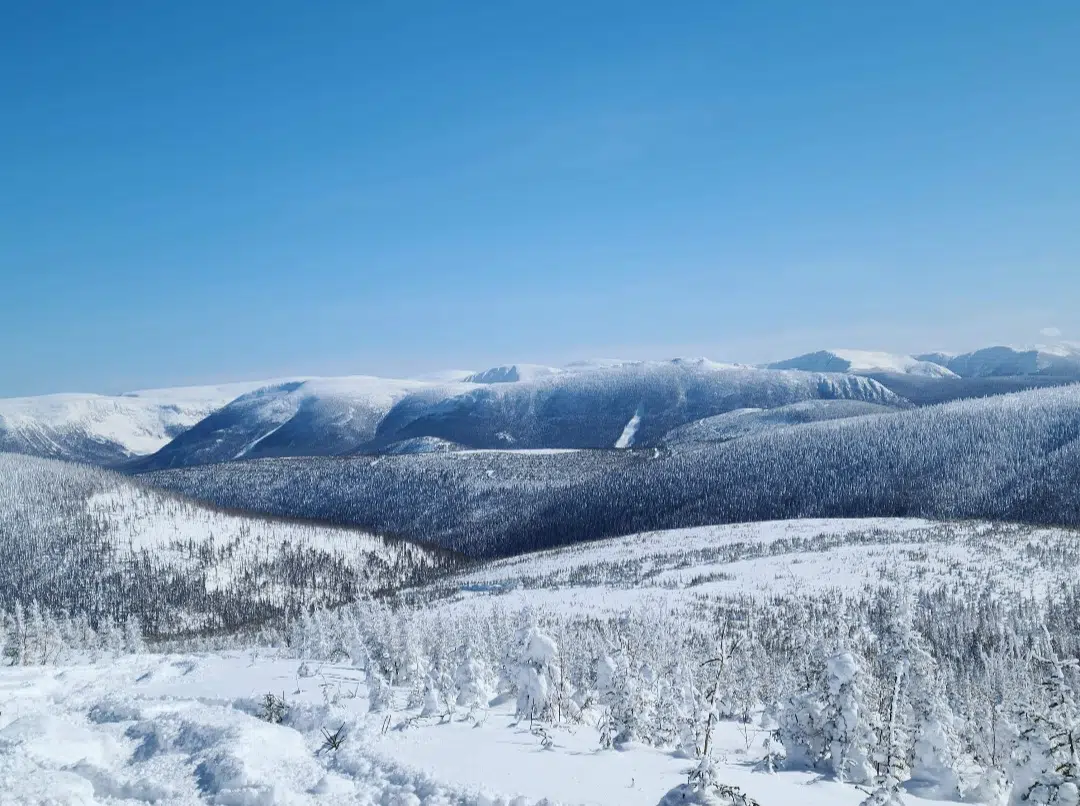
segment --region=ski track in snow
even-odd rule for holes
[[[311,676],[299,676],[299,660],[234,653],[190,656],[139,655],[62,668],[0,667],[0,805],[7,806],[126,804],[219,804],[223,806],[270,806],[274,804],[349,804],[366,806],[655,806],[667,791],[684,780],[691,762],[652,748],[635,746],[622,750],[601,750],[592,727],[552,728],[553,748],[544,750],[526,724],[515,724],[510,709],[495,707],[477,724],[465,720],[442,724],[418,722],[413,728],[382,730],[386,714],[368,714],[363,672],[345,665],[311,664]],[[726,723],[718,736],[724,780],[739,786],[766,806],[857,806],[865,796],[859,790],[803,772],[754,772],[759,737]],[[258,718],[265,693],[283,694],[289,708],[283,724],[271,724]],[[347,742],[336,752],[322,750],[322,729],[335,730],[344,725]],[[417,713],[395,709],[388,722],[395,726]],[[930,802],[908,796],[911,806]]]

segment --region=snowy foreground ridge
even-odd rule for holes
[[[874,519],[801,521],[728,525],[639,534],[464,567],[452,566],[398,591],[339,605],[281,609],[274,602],[252,601],[240,629],[155,633],[131,609],[104,620],[18,601],[0,616],[0,806],[43,804],[367,804],[371,806],[793,806],[916,806],[955,802],[1001,806],[1080,806],[1080,620],[1080,537],[1075,531],[988,523]],[[96,515],[123,510],[123,541],[162,546],[161,529],[194,528],[202,516],[159,521],[140,516],[143,497],[91,497]],[[252,522],[236,534],[242,541],[281,524]],[[225,521],[210,519],[222,538]]]
[[[614,750],[600,750],[593,728],[531,730],[528,722],[516,721],[512,704],[493,707],[481,717],[449,721],[421,717],[421,708],[369,712],[369,693],[364,673],[346,664],[321,664],[255,654],[228,653],[211,655],[137,655],[62,668],[20,667],[0,669],[0,805],[41,804],[359,804],[363,806],[532,806],[566,804],[597,806],[656,806],[668,791],[683,783],[694,762],[643,745]],[[722,777],[766,806],[857,806],[867,795],[854,788],[804,772],[763,773],[754,769],[761,755],[759,733],[726,723],[717,735]],[[286,703],[281,723],[267,721],[263,697],[275,691]],[[328,749],[325,732],[346,737],[339,750]],[[391,692],[397,706],[405,704],[406,691]],[[908,796],[912,806],[929,802]]]

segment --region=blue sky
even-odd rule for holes
[[[260,2],[7,3],[0,34],[0,395],[95,391],[299,374],[401,374],[520,361],[559,362],[590,356],[664,357],[703,354],[719,360],[763,361],[832,345],[910,351],[1039,341],[1043,327],[1080,340],[1080,122],[1080,5],[1071,0],[911,2],[454,3]]]

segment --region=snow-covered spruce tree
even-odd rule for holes
[[[464,651],[463,656],[454,673],[454,681],[457,688],[457,705],[465,710],[468,716],[472,716],[478,711],[486,711],[494,695],[490,671],[473,646],[469,645]]]
[[[139,619],[136,615],[132,614],[127,616],[124,627],[124,647],[127,654],[134,654],[145,651],[145,643],[143,637]]]
[[[554,640],[540,630],[538,626],[533,625],[523,629],[520,638],[520,652],[516,672],[517,705],[516,714],[519,719],[540,720],[555,720],[557,716],[552,695],[555,683],[560,674],[558,648]]]
[[[827,661],[827,692],[823,728],[831,769],[839,781],[860,784],[871,783],[876,773],[872,760],[877,740],[875,716],[869,708],[864,691],[865,675],[852,652],[839,652]]]
[[[456,712],[459,691],[453,674],[444,665],[433,678],[434,680],[441,710],[440,716],[446,721],[452,721]]]
[[[371,666],[367,672],[367,680],[369,703],[369,711],[373,713],[379,713],[390,710],[393,706],[393,690],[377,667]]]
[[[601,747],[605,749],[612,748],[619,733],[619,726],[615,716],[618,705],[616,698],[618,670],[616,660],[606,653],[602,653],[595,662],[595,687],[596,705],[598,713],[596,725],[599,734]]]
[[[429,675],[423,680],[422,694],[421,717],[428,717],[443,716],[443,705],[440,700],[437,681],[433,676]]]
[[[826,734],[827,713],[823,695],[823,670],[809,669],[798,687],[766,710],[763,720],[775,725],[775,738],[783,746],[785,759],[784,766],[790,769],[816,769],[827,757],[829,749]]]
[[[399,639],[395,680],[396,684],[409,683],[409,691],[406,705],[410,708],[427,706],[426,696],[431,670],[431,662],[424,652],[424,623],[411,613],[402,618],[399,627]]]
[[[915,601],[909,593],[893,589],[880,590],[875,604],[884,620],[884,627],[878,639],[878,675],[881,682],[879,709],[884,721],[881,731],[881,742],[875,758],[880,786],[887,791],[894,791],[899,783],[907,781],[907,787],[926,797],[952,799],[960,795],[958,778],[955,771],[958,748],[951,707],[943,692],[935,661],[914,624]]]
[[[977,665],[966,674],[955,672],[952,682],[953,694],[960,717],[956,718],[957,730],[963,752],[971,757],[982,769],[980,776],[965,792],[965,798],[973,802],[996,804],[1005,801],[1010,791],[1008,772],[1011,766],[1011,756],[1019,735],[1017,716],[1024,709],[1023,702],[1028,701],[1033,673],[1032,661],[1026,652],[1021,652],[1013,645],[1016,636],[1010,636],[1009,645],[997,645],[990,651],[984,649],[979,652]]]
[[[1026,804],[1042,806],[1078,806],[1080,802],[1080,714],[1074,694],[1078,665],[1076,660],[1061,660],[1055,651],[1050,636],[1046,632],[1039,662],[1044,669],[1042,681],[1043,697],[1041,702],[1028,708],[1021,718],[1021,728],[1016,747],[1012,772],[1013,786],[1010,802],[1011,806]]]
[[[674,747],[681,755],[684,751],[682,740],[685,727],[691,725],[694,709],[691,690],[685,685],[687,676],[684,661],[677,660],[657,676],[655,704],[651,741],[653,745],[661,747]]]
[[[352,608],[341,609],[341,631],[344,650],[347,654],[352,666],[358,669],[369,670],[372,665],[371,652],[365,637],[365,631],[361,621],[359,608],[361,604],[371,604],[368,602],[354,604]]]
[[[111,617],[106,617],[100,622],[99,633],[101,637],[103,650],[110,655],[117,656],[123,653],[125,645],[125,637],[123,631]]]
[[[704,763],[711,765],[712,735],[717,723],[725,717],[723,702],[726,694],[730,691],[732,674],[733,661],[744,642],[745,636],[733,627],[730,621],[724,620],[715,648],[715,655],[702,663],[701,667],[711,678],[705,689],[705,696],[699,713],[704,718],[704,723],[701,727],[701,741],[698,754]]]
[[[622,746],[634,742],[647,741],[650,727],[652,705],[648,688],[654,682],[651,669],[646,666],[641,668],[632,668],[630,658],[620,657],[616,667],[611,694],[609,695],[610,707],[610,723],[613,734],[611,742],[614,746]]]
[[[701,745],[699,738],[700,727],[704,722],[703,697],[697,685],[693,671],[688,664],[681,664],[675,673],[675,706],[676,732],[674,743],[677,753],[684,758],[691,759],[697,758]]]

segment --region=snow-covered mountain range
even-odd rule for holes
[[[1031,347],[994,346],[962,354],[934,352],[911,356],[874,351],[840,349],[819,351],[768,364],[769,368],[833,372],[847,372],[865,375],[880,375],[899,374],[935,378],[980,378],[1038,376],[1080,379],[1080,344],[1065,342],[1055,345],[1038,345]]]
[[[1028,348],[993,347],[959,355],[932,353],[914,356],[850,349],[817,351],[758,367],[696,359],[665,361],[600,360],[577,362],[560,367],[518,363],[478,371],[449,371],[414,380],[370,377],[300,378],[199,387],[147,390],[121,395],[70,394],[0,400],[0,450],[137,471],[264,457],[342,455],[362,452],[397,453],[464,448],[505,449],[638,447],[659,444],[668,431],[745,408],[765,411],[820,400],[846,400],[898,410],[911,406],[1080,381],[1080,346],[1068,343]],[[776,425],[787,415],[735,416],[747,427],[752,419]],[[792,413],[796,423],[824,417],[824,407],[813,412]],[[829,418],[856,408],[832,407]]]
[[[366,378],[322,380],[281,384],[241,396],[172,441],[168,446],[130,466],[140,471],[261,457],[343,455],[357,453],[402,453],[401,443],[434,439],[467,449],[613,448],[655,444],[668,430],[701,418],[744,407],[769,408],[805,400],[850,399],[901,409],[907,404],[876,381],[854,375],[776,371],[735,367],[700,361],[640,362],[538,375],[530,380],[446,384]]]
[[[867,375],[877,373],[894,373],[936,378],[945,377],[958,377],[956,373],[939,363],[910,356],[871,351],[853,350],[826,350],[807,354],[766,365],[772,369],[793,369],[822,372],[841,372]]]
[[[961,377],[969,378],[1025,376],[1029,375],[1080,378],[1080,344],[1067,342],[1055,345],[1038,345],[1028,348],[998,346],[981,349],[973,352],[957,355],[934,353],[917,356],[918,360],[936,363],[947,368]]]

